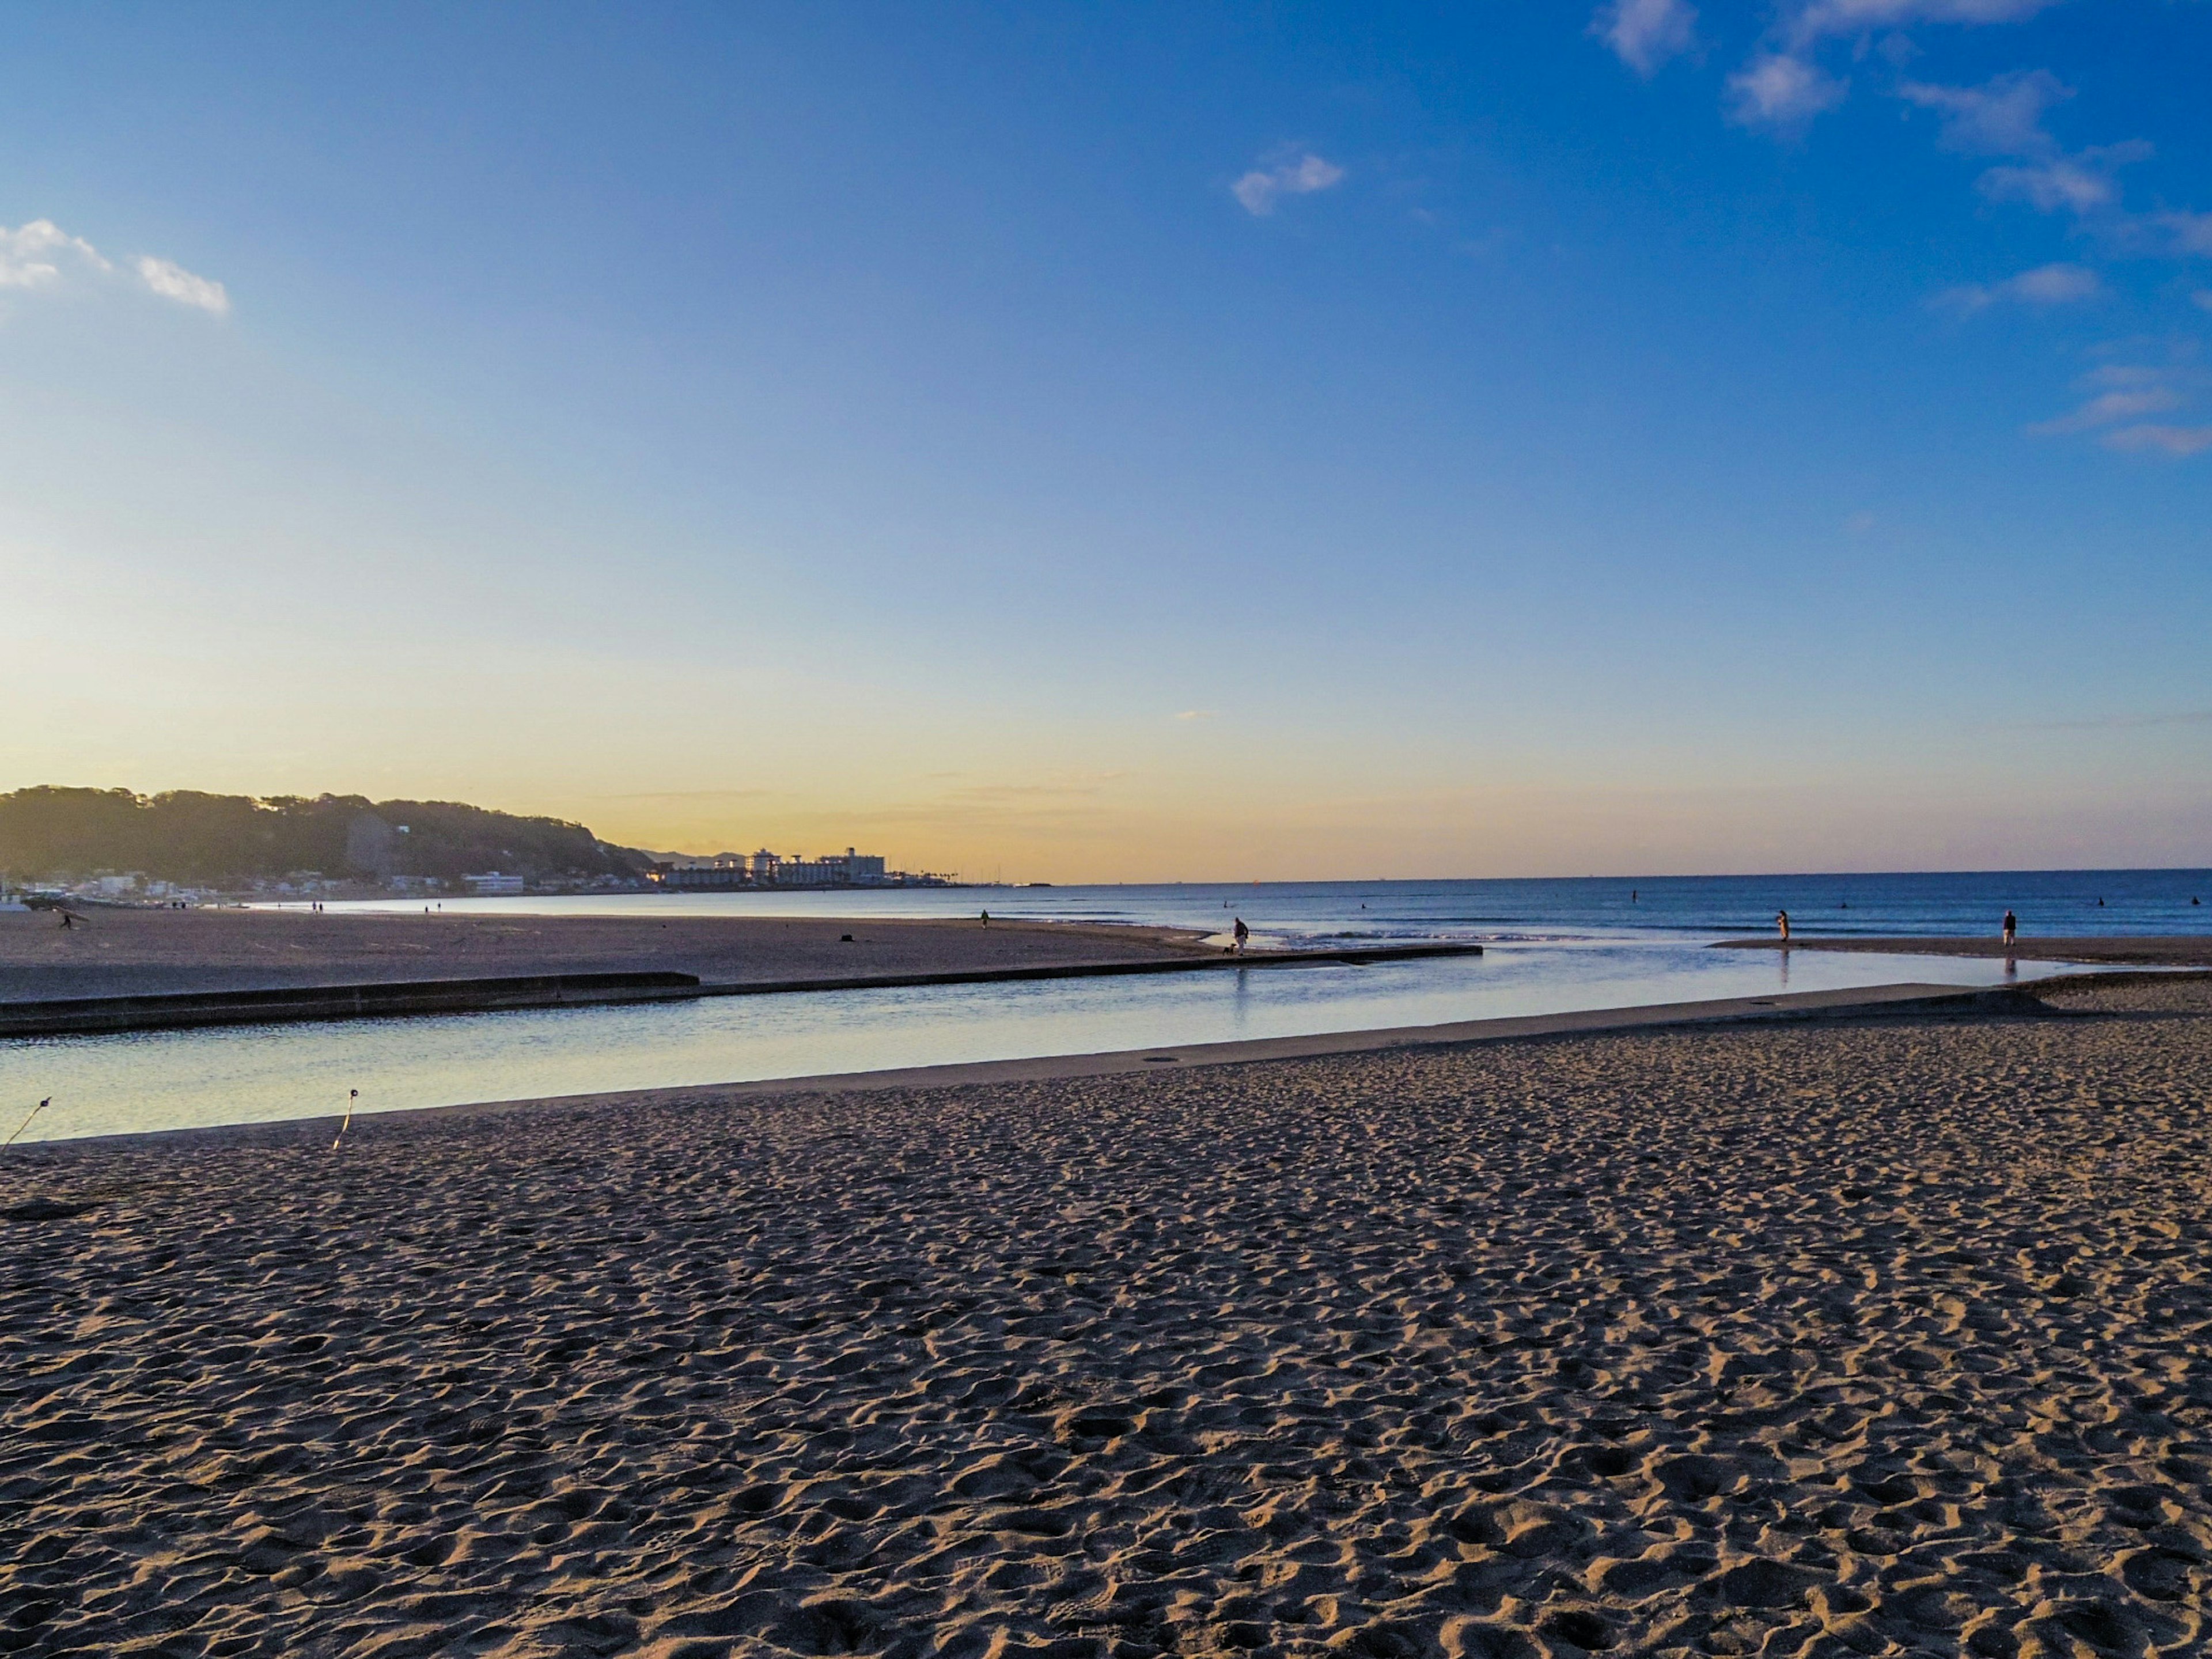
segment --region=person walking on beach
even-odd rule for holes
[[[1778,910],[1777,923],[1780,939],[1785,945],[1790,940],[1790,920],[1786,909]]]
[[[2002,944],[2008,948],[2014,946],[2016,939],[2017,920],[2014,912],[2008,908],[2003,916],[2002,925]]]
[[[981,925],[987,929],[990,921],[989,914],[987,908],[981,912]]]
[[[1245,954],[1249,937],[1249,929],[1239,916],[1234,920],[1232,953],[1239,955]]]

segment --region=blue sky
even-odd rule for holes
[[[0,781],[445,795],[566,815],[654,847],[878,845],[897,861],[1056,879],[2212,862],[2212,511],[2211,6],[2202,0],[1830,0],[1741,9],[1638,0],[1625,6],[1391,8],[12,8],[0,44],[0,569],[14,595]]]

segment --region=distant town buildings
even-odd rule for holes
[[[505,896],[521,895],[526,890],[525,878],[521,875],[494,872],[480,874],[467,874],[462,878],[473,896]]]
[[[956,878],[940,874],[888,870],[883,855],[861,854],[850,847],[842,854],[811,858],[779,854],[765,848],[750,854],[732,854],[688,863],[657,862],[646,877],[653,886],[670,890],[733,890],[760,888],[786,889],[951,885]]]

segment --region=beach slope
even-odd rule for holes
[[[879,1655],[1141,1659],[1160,1654],[2130,1654],[2201,1652],[2212,1521],[2212,1280],[2206,1273],[2212,994],[2183,982],[2060,991],[2053,1014],[1675,1030],[956,1088],[542,1107],[356,1121],[337,1153],[328,1123],[13,1151],[0,1161],[0,1644],[17,1653]]]

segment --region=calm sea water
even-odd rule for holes
[[[580,914],[686,914],[945,916],[977,914],[1223,928],[1229,915],[1286,942],[1449,939],[1475,941],[1710,939],[1771,932],[1777,910],[1789,909],[1794,931],[1813,936],[1995,936],[2008,907],[2018,915],[2024,936],[2212,933],[2212,870],[2179,870],[1304,883],[615,896],[587,898],[446,900],[445,909]],[[359,908],[420,909],[420,902],[377,902]]]
[[[2212,886],[2207,872],[1905,876],[1848,876],[968,890],[447,902],[453,911],[857,915],[1008,915],[1221,927],[1241,915],[1262,939],[1290,943],[1455,939],[1486,942],[1483,957],[1180,975],[710,1000],[696,1002],[0,1042],[0,1135],[41,1096],[55,1099],[23,1140],[331,1115],[357,1087],[363,1111],[1386,1027],[1912,981],[1968,985],[1999,983],[2002,964],[1963,958],[1710,950],[1712,939],[1766,930],[1781,907],[1801,933],[1991,934],[2008,905],[2029,934],[2201,932]],[[2021,980],[2063,970],[2059,965],[2020,964]]]

